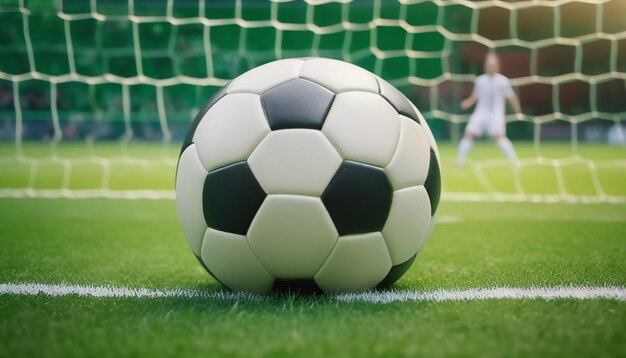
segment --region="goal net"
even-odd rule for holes
[[[301,1],[109,0],[0,0],[0,197],[53,197],[172,198],[178,147],[197,109],[221,86],[248,69],[276,59],[307,56],[323,56],[351,62],[382,76],[403,91],[425,115],[441,147],[444,175],[444,200],[499,200],[553,202],[626,202],[626,149],[626,1],[583,0],[579,1],[540,0],[524,1],[415,0]],[[506,162],[494,145],[487,142],[476,145],[465,168],[454,168],[456,146],[470,114],[459,108],[459,102],[471,93],[474,79],[482,70],[482,61],[489,50],[498,53],[505,73],[521,101],[524,118],[507,115],[508,133],[520,156],[516,166]]]

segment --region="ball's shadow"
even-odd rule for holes
[[[302,298],[306,299],[315,298],[329,298],[334,296],[334,293],[326,293],[317,285],[313,279],[304,279],[302,280],[279,280],[275,281],[270,294],[271,297],[279,298]],[[372,290],[376,291],[385,292],[393,289],[393,284],[380,284]]]

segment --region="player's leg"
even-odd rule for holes
[[[511,141],[506,137],[506,128],[504,120],[493,123],[492,124],[489,129],[489,134],[490,136],[498,146],[508,160],[512,162],[517,162],[517,156],[514,148]]]
[[[466,131],[464,135],[459,144],[457,159],[457,166],[463,166],[464,163],[473,145],[474,134]]]
[[[476,116],[472,116],[465,130],[464,135],[459,144],[458,152],[457,157],[457,166],[463,166],[468,155],[473,145],[474,138],[480,135],[482,130],[482,126],[480,120]]]

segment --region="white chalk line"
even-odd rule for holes
[[[519,300],[537,299],[544,300],[564,299],[575,300],[607,299],[609,300],[626,301],[626,288],[622,286],[571,286],[537,287],[510,287],[506,286],[498,287],[451,290],[442,289],[429,291],[411,290],[370,291],[366,292],[329,295],[328,298],[344,302],[354,302],[379,303],[428,301],[432,302],[453,301],[472,301],[506,299]],[[240,300],[255,301],[271,300],[276,297],[250,293],[223,291],[208,291],[197,289],[169,289],[165,290],[144,288],[63,284],[20,283],[0,283],[0,295],[27,296],[43,295],[52,297],[69,296],[75,296],[101,298],[173,298],[236,301]]]
[[[0,198],[22,198],[63,199],[98,199],[129,200],[175,200],[175,190],[123,190],[101,189],[45,189],[23,188],[0,188]],[[626,196],[601,194],[597,195],[549,194],[542,195],[538,194],[511,193],[487,192],[483,193],[479,192],[470,193],[462,192],[442,192],[441,201],[460,202],[522,202],[553,204],[563,203],[574,204],[626,204]]]
[[[460,216],[448,215],[438,215],[436,220],[437,224],[454,224],[463,222],[463,218],[459,217]]]
[[[508,299],[518,300],[531,299],[551,300],[558,299],[585,300],[596,299],[604,299],[626,301],[626,288],[618,286],[593,287],[585,286],[556,286],[554,287],[530,287],[526,288],[512,287],[473,288],[461,290],[442,290],[424,291],[410,290],[378,291],[344,294],[337,296],[339,300],[347,302],[360,302],[384,303],[414,301],[466,301]]]

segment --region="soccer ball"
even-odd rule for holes
[[[225,86],[208,102],[195,118],[184,142],[178,163],[176,187],[177,210],[189,245],[200,262],[214,278],[230,289],[257,292],[288,289],[333,292],[361,290],[391,285],[407,271],[432,230],[440,195],[439,157],[434,139],[422,115],[396,88],[370,72],[345,62],[322,58],[293,59],[272,62],[248,71]]]

